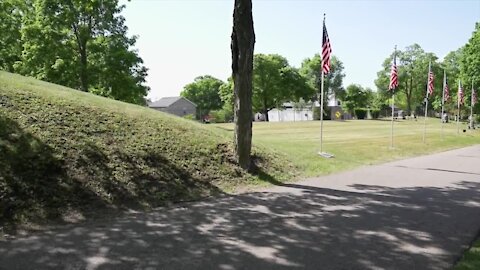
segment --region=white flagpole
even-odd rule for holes
[[[426,95],[425,102],[425,111],[424,126],[423,139],[423,143],[425,143],[426,131],[426,124],[427,116],[428,104],[428,100],[429,90],[428,92],[429,84],[429,80],[431,69],[431,61],[429,64],[429,71],[427,77]]]
[[[471,105],[470,122],[470,128],[473,129],[473,110],[474,104],[473,100],[474,92],[474,83],[472,78],[472,86],[471,101]]]
[[[322,39],[322,49],[321,70],[321,86],[320,115],[321,126],[320,135],[320,150],[319,155],[326,158],[331,158],[335,155],[324,152],[323,151],[323,124],[324,104],[324,78],[325,76],[324,67],[323,50],[325,45],[323,42],[327,41],[329,53],[328,51],[329,55],[331,51],[329,46],[330,46],[327,33],[326,31],[325,20],[325,15],[324,13],[323,28],[323,37],[327,39],[325,40]]]
[[[461,83],[459,78],[458,82],[458,86],[457,99],[458,112],[457,117],[457,134],[459,134],[459,127],[460,111],[460,102],[461,98],[460,95]]]
[[[323,153],[323,116],[324,110],[323,108],[324,104],[323,99],[324,101],[324,78],[323,65],[322,63],[321,72],[321,95],[320,108],[321,106],[320,113],[321,128],[320,141],[320,153]],[[322,62],[323,64],[323,59]]]
[[[392,91],[392,111],[391,128],[391,144],[390,146],[393,150],[394,144],[394,113],[395,95],[395,89],[391,89]],[[394,53],[394,64],[396,67],[396,46],[395,44]],[[398,78],[397,76],[397,80],[398,82]],[[398,75],[398,72],[397,73]]]
[[[446,121],[446,119],[444,119],[444,110],[445,96],[446,78],[446,71],[444,70],[443,88],[442,93],[442,104],[441,121],[441,137],[443,140],[444,136],[444,121]]]
[[[395,98],[395,94],[393,91],[392,100],[392,111],[391,128],[391,147],[393,150],[394,146],[394,107],[395,101],[394,103]],[[394,89],[391,90],[394,91]]]

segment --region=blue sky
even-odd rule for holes
[[[334,54],[344,63],[346,75],[343,86],[354,83],[375,89],[374,81],[383,61],[393,50],[395,44],[401,49],[416,42],[426,51],[433,52],[441,59],[449,52],[463,46],[470,38],[476,22],[480,22],[480,0],[434,1],[357,1],[253,0],[253,13],[256,36],[255,53],[276,53],[286,57],[291,65],[298,67],[305,58],[311,57],[321,49],[322,23],[323,13],[327,14],[327,26]],[[146,82],[151,88],[149,97],[154,100],[167,96],[178,96],[184,85],[193,81],[195,77],[208,74],[225,81],[231,74],[230,39],[232,24],[233,0],[134,0],[130,2],[122,1],[127,6],[122,13],[129,28],[129,35],[139,35],[136,48],[150,71]]]

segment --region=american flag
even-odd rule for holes
[[[427,98],[430,94],[430,97],[433,93],[434,87],[434,75],[431,69],[431,64],[429,65],[428,82],[427,89],[428,93]]]
[[[464,101],[464,96],[463,89],[461,85],[461,83],[459,80],[458,96],[458,103],[459,105],[463,105]]]
[[[330,42],[325,24],[325,20],[323,23],[323,31],[322,50],[322,70],[324,74],[328,74],[330,71],[330,56],[332,51]]]
[[[444,102],[448,101],[450,97],[449,94],[449,88],[447,78],[445,74],[444,76]]]
[[[394,91],[398,86],[398,78],[396,62],[396,55],[394,55],[394,58],[393,63],[391,69],[390,82],[389,86],[389,90],[390,90]]]

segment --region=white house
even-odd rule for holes
[[[289,103],[284,103],[281,109],[276,109],[278,108],[273,109],[268,112],[268,117],[270,122],[276,122],[297,121],[308,121],[313,120],[313,112],[311,108],[304,108],[301,110],[297,110],[293,107],[293,103],[287,102]]]

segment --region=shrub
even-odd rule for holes
[[[191,114],[186,114],[188,115],[184,115],[183,118],[190,120],[196,120],[196,119],[195,115]]]
[[[370,110],[372,118],[374,119],[378,119],[380,116],[380,110],[376,109],[372,109]]]
[[[231,121],[233,117],[233,113],[229,110],[224,109],[220,109],[220,110],[211,111],[209,115],[212,117],[210,119],[212,123],[224,123],[229,122]]]
[[[367,114],[367,110],[362,108],[363,109],[355,109],[355,114],[358,120],[359,119],[365,119],[365,118]]]
[[[313,107],[313,119],[316,120],[320,120],[320,107]],[[330,110],[328,107],[324,109],[324,114],[323,119],[326,120],[331,120],[330,114]]]

